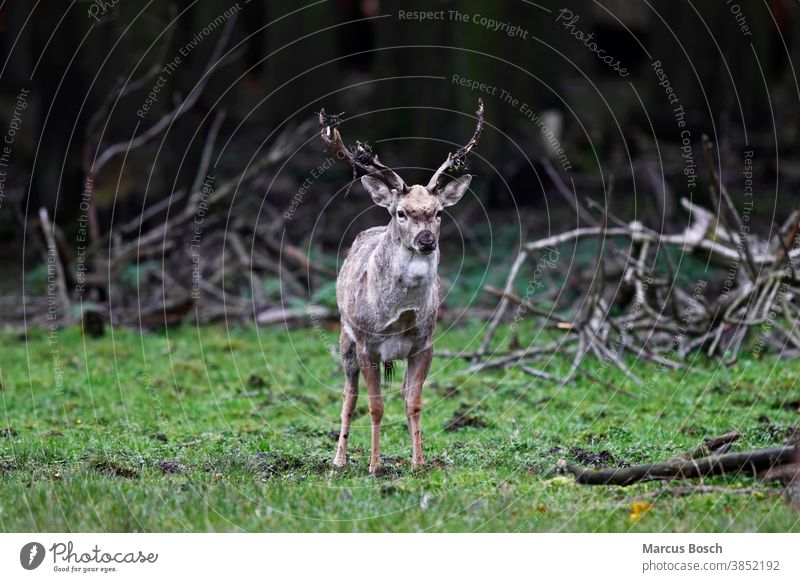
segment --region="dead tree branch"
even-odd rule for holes
[[[625,486],[640,482],[658,480],[688,479],[718,475],[726,475],[749,474],[754,476],[762,472],[791,461],[794,457],[795,446],[779,446],[759,450],[710,456],[697,459],[675,459],[661,463],[645,464],[622,468],[593,469],[570,465],[566,468],[575,476],[578,483],[589,485],[616,485]]]

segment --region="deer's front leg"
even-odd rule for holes
[[[341,419],[341,426],[336,453],[333,462],[334,466],[341,467],[346,464],[347,448],[352,416],[358,396],[359,366],[356,353],[356,342],[349,337],[343,329],[340,339],[340,350],[343,368],[345,373],[345,381]]]
[[[346,464],[347,448],[352,416],[356,403],[358,395],[358,368],[353,372],[346,371],[346,378],[343,397],[343,404],[341,416],[341,426],[336,453],[333,462],[334,466],[338,467],[342,467]]]
[[[367,384],[369,408],[372,425],[371,452],[370,459],[369,472],[374,473],[378,466],[380,461],[380,426],[384,410],[381,392],[380,361],[371,357],[362,350],[359,350],[359,366]]]
[[[418,466],[425,463],[422,445],[422,436],[420,419],[422,407],[422,392],[423,386],[429,372],[433,354],[433,348],[431,346],[409,356],[405,382],[405,406],[412,443],[412,466]]]

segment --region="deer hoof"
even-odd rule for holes
[[[333,461],[333,463],[334,467],[341,468],[345,466],[346,464],[346,459],[347,458],[343,457],[336,456]]]

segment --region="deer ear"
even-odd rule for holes
[[[465,174],[457,179],[449,181],[438,193],[438,196],[443,206],[446,207],[456,204],[463,196],[470,184],[472,176],[468,174]]]
[[[365,174],[361,179],[362,184],[371,196],[374,203],[383,207],[389,207],[393,200],[393,193],[384,182]]]

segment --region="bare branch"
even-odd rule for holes
[[[197,84],[193,87],[188,96],[171,111],[162,117],[149,128],[134,138],[108,146],[97,155],[95,160],[91,167],[90,175],[95,176],[107,162],[117,155],[142,146],[161,133],[177,119],[191,109],[198,100],[210,78],[211,74],[219,63],[222,53],[230,38],[236,18],[235,16],[227,21],[209,60],[208,64]]]
[[[710,456],[698,459],[675,459],[660,463],[644,464],[621,468],[594,469],[568,465],[567,469],[575,476],[578,483],[589,485],[616,485],[625,486],[644,481],[680,479],[687,479],[717,475],[726,475],[746,473],[753,475],[794,460],[795,446],[779,446],[759,450]]]

